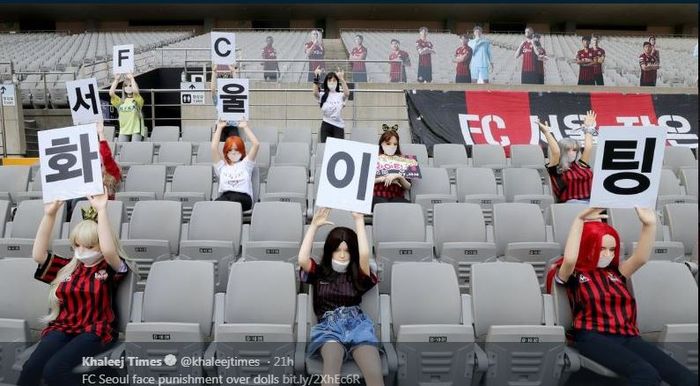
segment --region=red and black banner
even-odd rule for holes
[[[698,148],[698,96],[685,94],[654,95],[650,94],[589,93],[485,91],[448,92],[415,90],[406,92],[408,112],[414,142],[426,144],[432,155],[432,145],[439,143],[496,144],[505,146],[507,153],[511,144],[546,144],[540,135],[536,119],[548,122],[556,139],[571,137],[582,139],[582,133],[578,131],[588,109],[597,112],[597,126],[642,126],[657,125],[666,129],[668,145]]]

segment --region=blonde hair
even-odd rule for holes
[[[49,290],[49,314],[41,318],[41,321],[47,323],[56,319],[60,311],[60,302],[56,294],[59,284],[72,275],[78,266],[79,262],[77,258],[72,258],[70,262],[59,270],[54,280],[51,282]],[[69,236],[69,241],[74,248],[77,245],[94,247],[99,247],[98,227],[96,222],[91,220],[83,220],[72,230]],[[113,230],[111,231],[112,237],[118,256],[125,260],[125,262],[133,274],[137,274],[136,264],[129,258],[123,250],[120,243]]]

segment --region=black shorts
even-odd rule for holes
[[[265,72],[264,75],[264,79],[267,81],[276,81],[278,78],[278,74],[276,71],[272,71],[270,72]]]
[[[426,81],[427,82],[432,82],[432,67],[431,65],[425,66],[421,66],[419,65],[418,69],[417,80],[420,82]]]
[[[226,191],[221,194],[215,201],[222,201],[239,202],[241,205],[243,211],[249,211],[252,207],[252,199],[248,194],[240,192],[230,191]]]
[[[522,72],[521,75],[521,83],[524,84],[540,84],[540,75],[536,72]]]
[[[587,80],[581,79],[579,76],[578,85],[595,85],[594,79]]]
[[[456,75],[455,79],[455,83],[471,83],[471,77],[468,73],[467,75]]]
[[[644,78],[640,78],[640,86],[652,86],[652,87],[656,86],[656,79],[655,79],[652,81],[646,81],[642,79]]]
[[[352,81],[355,82],[367,82],[367,75],[366,71],[357,71],[352,73]]]
[[[604,80],[602,72],[601,74],[596,74],[594,77],[594,81],[595,85],[604,85]]]
[[[344,129],[333,125],[324,121],[323,120],[320,130],[320,143],[325,143],[327,138],[329,137],[341,139],[344,139]]]

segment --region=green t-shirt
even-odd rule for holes
[[[128,97],[123,100],[118,96],[114,95],[111,99],[111,104],[118,109],[120,131],[118,133],[125,135],[141,134],[144,137],[146,137],[147,132],[142,114],[141,113],[144,103],[143,97],[136,93],[133,98]]]

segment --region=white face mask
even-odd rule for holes
[[[332,259],[332,266],[333,270],[339,273],[343,273],[346,272],[348,265],[349,267],[350,260],[344,261],[338,261],[334,259]]]
[[[335,91],[337,86],[337,82],[329,82],[327,83],[329,90],[334,91]]]
[[[241,158],[241,153],[240,153],[236,151],[232,151],[228,153],[228,157],[231,162],[238,162]]]
[[[605,268],[609,266],[613,259],[613,256],[606,257],[602,256],[600,256],[598,262],[597,267],[600,268]]]
[[[124,92],[127,94],[131,94],[133,92],[133,88],[131,86],[128,86],[124,87]]]
[[[389,145],[381,144],[383,151],[386,155],[392,156],[396,153],[397,149],[397,146],[393,145]]]
[[[84,264],[90,266],[96,263],[103,258],[102,252],[84,248],[83,247],[75,249],[74,254],[75,258]]]

